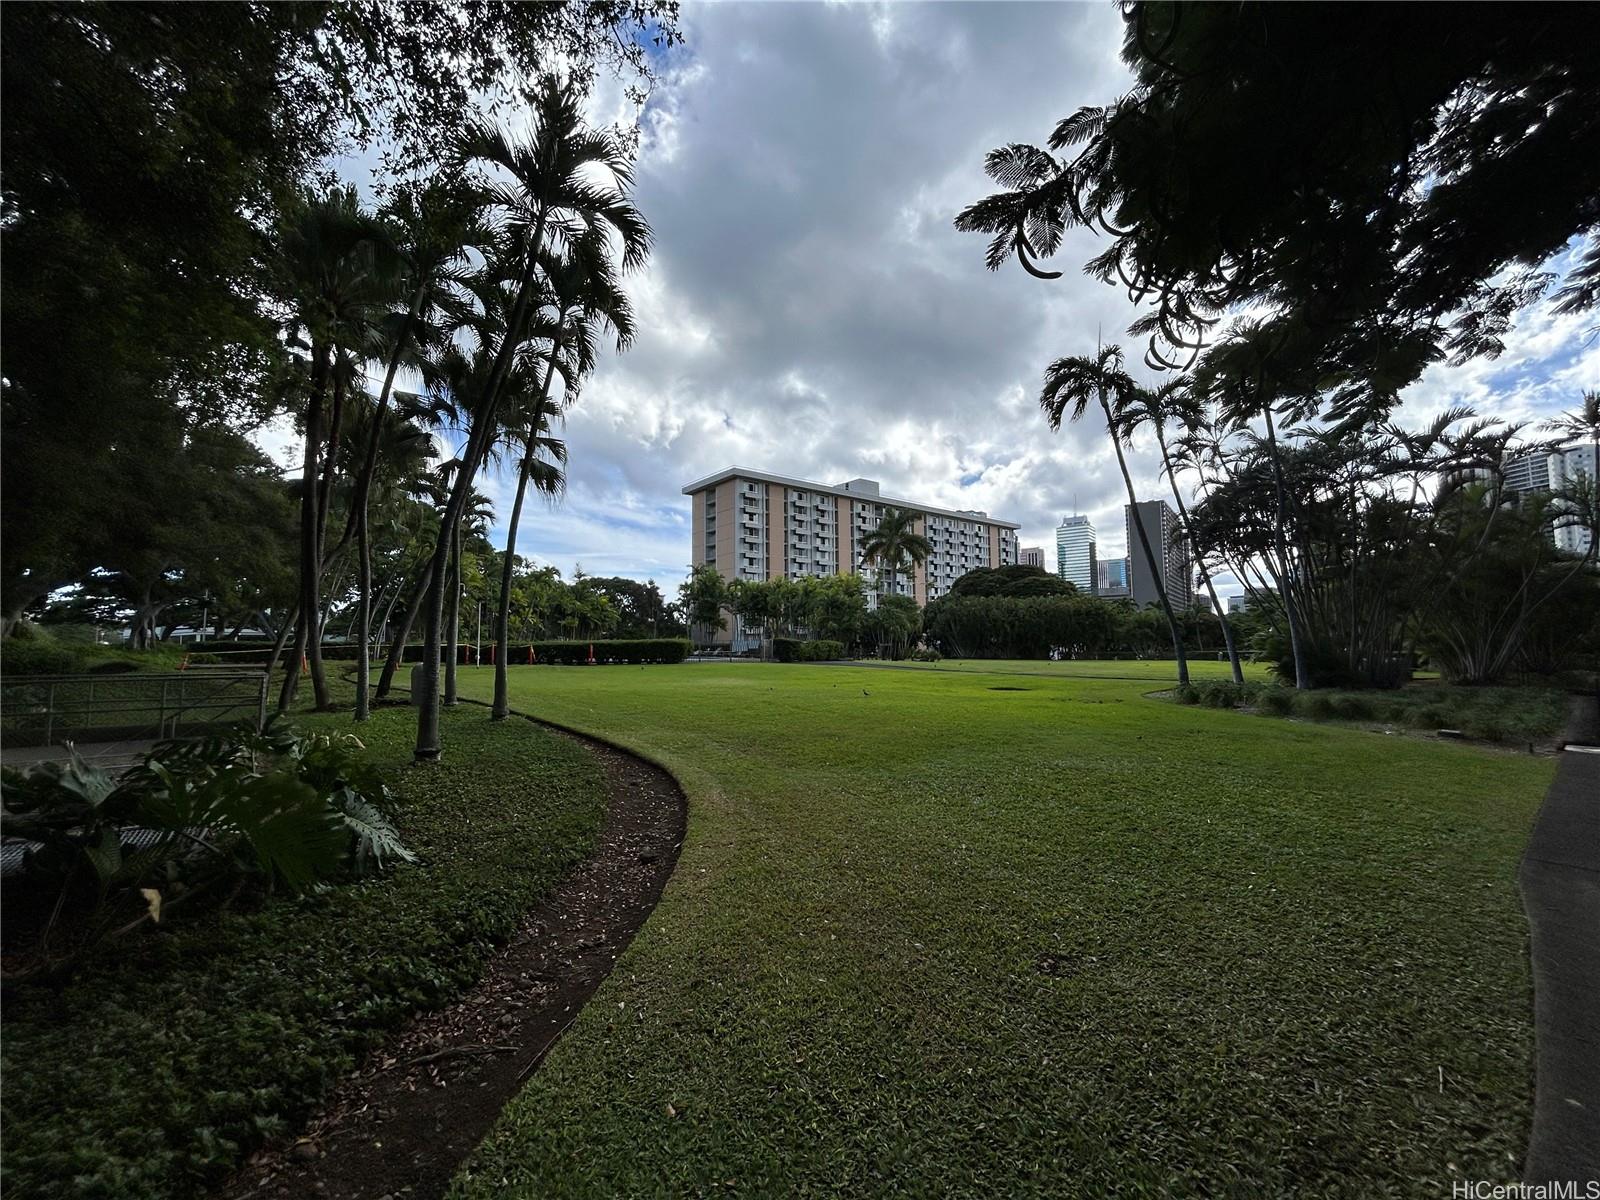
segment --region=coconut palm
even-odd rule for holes
[[[1058,359],[1047,369],[1040,402],[1052,429],[1059,430],[1063,420],[1077,421],[1083,417],[1091,400],[1098,403],[1112,442],[1141,549],[1150,570],[1175,651],[1179,684],[1188,683],[1188,670],[1181,629],[1165,587],[1164,558],[1158,563],[1139,509],[1123,449],[1116,408],[1137,386],[1124,368],[1121,348],[1113,346],[1100,348],[1094,357],[1075,356]]]
[[[1179,515],[1180,523],[1203,586],[1219,619],[1234,682],[1243,684],[1244,676],[1230,621],[1216,594],[1210,572],[1190,522],[1188,507],[1176,482],[1176,472],[1182,464],[1182,450],[1176,456],[1166,434],[1170,422],[1181,430],[1198,429],[1205,423],[1203,407],[1184,378],[1179,377],[1166,382],[1154,389],[1137,387],[1123,396],[1118,413],[1121,434],[1128,442],[1140,426],[1148,424],[1155,434],[1164,469]]]
[[[913,566],[923,564],[931,552],[931,546],[926,537],[916,531],[917,514],[913,511],[889,506],[877,526],[866,534],[861,543],[861,560],[863,565],[871,564],[888,573],[889,595],[897,594],[898,571],[908,563]]]
[[[583,119],[581,91],[547,75],[535,83],[529,134],[517,135],[482,123],[471,128],[463,143],[463,157],[499,174],[487,184],[487,194],[514,234],[516,291],[505,327],[499,334],[491,371],[475,414],[462,470],[452,487],[432,561],[435,585],[429,589],[424,634],[423,673],[415,755],[418,760],[432,760],[440,754],[437,682],[445,595],[440,583],[456,527],[467,504],[475,474],[497,433],[496,416],[506,381],[524,345],[546,248],[565,249],[596,230],[621,245],[621,270],[641,267],[648,254],[651,229],[627,196],[632,177],[627,145],[616,133],[588,128]]]

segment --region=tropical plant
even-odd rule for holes
[[[590,129],[583,121],[581,93],[548,74],[535,85],[529,133],[519,136],[481,123],[472,127],[463,141],[462,158],[499,174],[484,182],[488,196],[511,230],[512,262],[502,274],[515,281],[514,298],[492,354],[492,367],[476,406],[461,470],[451,488],[431,561],[433,584],[428,590],[416,752],[419,761],[435,759],[440,754],[438,681],[439,655],[446,596],[443,584],[445,564],[475,476],[498,432],[496,422],[504,385],[525,340],[547,249],[565,250],[601,230],[609,253],[612,234],[620,245],[622,271],[640,267],[648,254],[651,229],[626,196],[632,174],[626,146],[615,133]]]
[[[24,772],[7,767],[0,776],[0,824],[5,836],[27,842],[23,869],[38,892],[54,897],[34,931],[23,968],[7,979],[59,974],[74,967],[102,942],[159,921],[224,882],[233,882],[235,895],[250,879],[303,892],[348,864],[358,872],[381,869],[387,862],[412,860],[394,828],[394,801],[381,777],[362,759],[360,742],[350,735],[308,734],[270,725],[260,733],[246,729],[193,741],[160,742],[120,777],[85,762],[74,753],[65,764],[49,762]]]
[[[860,539],[859,548],[862,565],[876,564],[880,572],[887,572],[888,588],[878,588],[880,594],[898,595],[898,573],[903,568],[924,563],[931,552],[930,541],[916,528],[921,517],[913,510],[888,506],[877,524]]]
[[[1202,548],[1193,536],[1187,505],[1176,478],[1182,459],[1175,455],[1168,439],[1168,423],[1176,424],[1181,436],[1204,427],[1204,413],[1192,393],[1186,380],[1180,377],[1166,382],[1154,389],[1136,386],[1120,398],[1117,414],[1123,439],[1129,443],[1140,426],[1149,425],[1154,432],[1165,475],[1175,502],[1183,535],[1189,546],[1191,559],[1197,566],[1203,587],[1219,620],[1234,682],[1243,685],[1244,677],[1239,654],[1225,607],[1218,598]]]
[[[1076,356],[1058,359],[1047,369],[1040,402],[1051,428],[1058,431],[1064,420],[1075,421],[1083,416],[1092,400],[1098,404],[1114,450],[1141,551],[1149,568],[1174,647],[1179,683],[1188,683],[1188,669],[1181,630],[1165,585],[1165,546],[1159,561],[1155,553],[1138,504],[1123,448],[1122,425],[1116,413],[1137,387],[1123,367],[1123,355],[1119,346],[1100,347],[1094,357]]]
[[[520,450],[518,481],[508,531],[495,628],[496,644],[494,698],[490,718],[500,720],[509,716],[507,657],[510,596],[518,526],[529,483],[548,500],[559,496],[565,489],[566,443],[550,434],[553,421],[576,400],[583,378],[595,365],[595,333],[603,325],[613,329],[619,354],[629,346],[635,333],[631,308],[616,280],[614,266],[600,226],[576,241],[567,255],[546,260],[547,299],[552,313],[549,350],[538,395],[511,398],[513,437]],[[563,375],[564,393],[560,407],[550,401],[551,378],[558,370]]]

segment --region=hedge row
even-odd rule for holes
[[[591,646],[595,663],[680,663],[690,654],[691,645],[687,639],[662,638],[627,640],[615,639],[543,641],[511,644],[508,649],[509,665],[524,665],[529,663],[578,664],[588,663]],[[194,649],[218,654],[224,663],[264,662],[271,652],[270,643],[201,643]],[[324,661],[354,661],[359,647],[344,644],[324,645]],[[472,664],[480,661],[480,652],[473,644],[463,642],[459,649],[459,663]],[[403,661],[413,663],[422,661],[423,648],[419,643],[404,647]],[[481,648],[481,663],[493,663],[494,646],[487,642]]]
[[[844,643],[834,640],[803,640],[791,638],[773,638],[773,655],[778,662],[802,662],[839,660],[845,657]]]

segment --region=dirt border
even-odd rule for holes
[[[588,748],[600,759],[606,778],[607,810],[595,851],[528,914],[509,942],[492,956],[481,981],[444,1009],[421,1014],[394,1034],[353,1073],[335,1085],[321,1110],[294,1140],[279,1140],[258,1152],[215,1196],[232,1199],[317,1196],[335,1200],[440,1197],[454,1175],[599,986],[654,908],[681,852],[688,808],[683,791],[664,768],[604,741],[516,713]]]

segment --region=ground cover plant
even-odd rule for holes
[[[1409,1194],[1455,1177],[1514,1179],[1527,1134],[1532,1082],[1530,989],[1515,865],[1551,770],[1549,760],[1175,705],[1145,695],[1172,678],[1172,664],[1103,664],[1107,678],[1083,678],[1091,664],[1030,664],[1037,672],[694,663],[632,674],[572,668],[510,673],[514,705],[617,740],[670,767],[690,795],[689,832],[675,875],[650,922],[455,1185],[454,1197],[676,1194],[1136,1195]],[[463,689],[487,695],[488,671],[465,671]]]
[[[1429,732],[1444,730],[1482,741],[1534,745],[1558,736],[1564,728],[1567,709],[1566,693],[1555,689],[1531,687],[1465,687],[1435,683],[1399,689],[1318,690],[1311,693],[1253,682],[1234,684],[1228,681],[1205,680],[1178,688],[1172,695],[1177,702],[1219,708],[1248,708],[1262,715],[1395,726]]]
[[[266,1136],[286,1132],[385,1030],[420,1008],[437,1005],[474,980],[494,943],[587,852],[599,827],[604,797],[598,767],[585,752],[522,720],[491,725],[483,708],[446,709],[453,757],[421,771],[407,768],[414,718],[406,708],[379,709],[359,730],[372,762],[386,773],[397,795],[399,828],[417,863],[313,895],[178,924],[133,941],[90,963],[59,992],[39,987],[17,989],[6,997],[4,1187],[19,1196],[162,1197],[193,1195],[215,1182]],[[308,730],[349,731],[348,715],[297,718]]]

